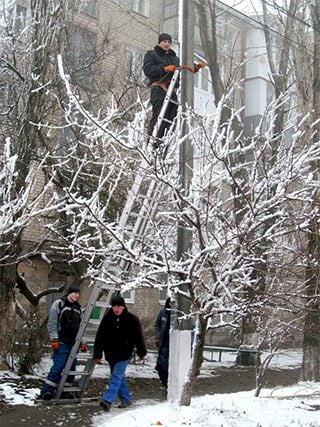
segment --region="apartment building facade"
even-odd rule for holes
[[[96,0],[70,2],[68,25],[66,29],[66,40],[60,52],[65,70],[70,75],[72,84],[76,91],[80,93],[89,108],[95,111],[111,103],[113,96],[123,108],[137,98],[137,90],[145,91],[146,98],[149,92],[142,71],[142,61],[145,51],[152,48],[157,42],[162,23],[162,2],[124,0],[120,1]],[[18,271],[25,279],[32,291],[36,293],[45,288],[59,287],[73,282],[73,270],[76,265],[70,270],[67,260],[54,249],[46,248],[50,264],[43,256],[37,255],[19,263]],[[159,297],[159,291],[137,291],[128,294],[128,303],[133,311],[138,312],[142,319],[154,317],[159,309],[159,301],[166,296]],[[14,4],[8,1],[5,5],[9,7],[7,16],[12,20],[12,26],[20,35],[26,30],[30,16],[30,0],[17,0]],[[24,253],[32,251],[46,234],[45,223],[48,219],[39,218],[33,221],[23,232],[22,239]],[[45,176],[39,170],[37,184],[33,187],[36,193],[45,182]],[[84,283],[82,299],[84,304],[91,290],[86,288]],[[6,96],[6,82],[1,82],[1,95]],[[57,295],[52,295],[47,298],[47,308]],[[57,142],[62,145],[63,133],[57,135]]]
[[[180,32],[180,0],[163,0],[159,1],[143,0],[81,0],[73,2],[69,32],[70,39],[61,55],[68,71],[68,61],[79,67],[73,74],[73,83],[79,86],[91,107],[95,109],[110,101],[111,95],[115,96],[120,105],[128,105],[136,96],[137,89],[147,98],[149,92],[142,71],[142,62],[145,51],[151,49],[157,44],[158,34],[163,31],[171,34],[174,42],[173,47],[179,54]],[[237,68],[238,80],[242,82],[235,93],[237,107],[244,106],[244,120],[246,132],[250,136],[263,114],[268,94],[267,64],[265,58],[263,31],[246,17],[220,3],[218,20],[221,69],[226,83]],[[18,269],[35,290],[70,283],[73,277],[65,274],[63,261],[56,261],[54,270],[39,257],[31,262],[22,262]],[[128,297],[129,308],[137,312],[142,319],[154,318],[161,304],[165,299],[165,293],[155,289],[132,291]],[[195,110],[202,115],[215,112],[215,106],[210,72],[207,67],[195,76]],[[18,24],[22,29],[28,20],[30,4],[29,0],[17,0],[12,13]],[[42,227],[41,223],[24,231],[24,243],[29,247],[36,246]],[[200,29],[196,21],[195,30],[195,61],[205,60],[201,46]],[[95,63],[94,58],[101,54],[101,60]],[[83,293],[85,299],[89,291]],[[53,300],[49,298],[48,306]],[[83,67],[87,62],[89,67]],[[146,321],[151,329],[150,322]]]

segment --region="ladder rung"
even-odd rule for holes
[[[105,308],[110,307],[110,302],[101,301],[97,301],[95,304],[96,307]]]
[[[174,122],[165,118],[163,118],[163,121],[171,124]]]
[[[115,286],[113,286],[109,284],[103,283],[101,286],[101,290],[110,290]]]
[[[63,389],[63,391],[72,392],[81,392],[82,390],[82,388],[80,387],[70,386],[72,387],[68,386],[64,386]]]
[[[92,357],[93,356],[89,353],[78,353],[77,355],[77,359],[84,360],[90,360]]]
[[[83,371],[69,371],[69,375],[78,376],[87,376],[91,375],[91,372]],[[69,389],[69,387],[65,387],[65,389]]]
[[[96,333],[97,332],[98,324],[92,324],[88,323],[86,329],[90,334],[91,337],[92,333]],[[94,319],[97,321],[99,321],[99,319]],[[85,342],[86,342],[83,338],[81,339]],[[90,320],[92,320],[91,318]],[[100,320],[101,322],[101,319]]]
[[[139,194],[139,199],[149,200],[154,201],[152,200],[157,200],[159,196],[159,191],[158,193],[154,192],[154,193],[150,195],[146,194]]]
[[[96,331],[100,321],[101,321],[100,317],[99,319],[89,319],[87,325],[87,329],[90,330],[90,334],[92,331]]]
[[[89,325],[100,325],[101,319],[92,319],[90,318],[88,322]]]
[[[69,404],[83,402],[92,402],[97,401],[101,398],[99,397],[85,397],[80,398],[76,397],[73,399],[64,399],[58,398],[60,399],[54,399],[47,401],[45,401],[46,405],[54,405],[58,403],[65,404],[63,403]]]
[[[96,332],[96,328],[95,330],[89,331],[87,330],[85,334],[83,336],[83,341],[87,343],[88,345],[88,343],[92,343],[93,344],[95,340]]]
[[[146,220],[144,219],[148,219],[149,218],[145,216],[141,216],[137,213],[131,213],[131,217],[136,218],[140,218]]]

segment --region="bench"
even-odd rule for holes
[[[250,353],[255,355],[257,354],[257,350],[253,349],[237,348],[227,347],[211,346],[205,345],[203,350],[204,354],[205,352],[209,353],[209,358],[203,356],[206,361],[212,362],[217,360],[213,359],[214,353],[218,353],[218,361],[221,362],[222,358],[222,353],[232,353],[230,352],[237,353]]]

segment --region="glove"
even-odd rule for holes
[[[206,64],[202,62],[198,62],[200,63],[195,63],[194,66],[194,73],[198,72],[201,68],[205,68],[206,66]]]
[[[59,342],[57,341],[52,341],[51,344],[52,351],[53,350],[55,351],[59,349]]]
[[[95,364],[99,365],[103,364],[102,363],[101,359],[97,358],[95,358],[93,359]]]
[[[82,343],[80,346],[80,351],[83,352],[87,352],[88,350],[88,349],[87,345]]]
[[[160,338],[155,338],[154,342],[155,340],[155,344],[158,348],[160,345]]]
[[[176,70],[176,66],[174,65],[169,65],[167,66],[166,66],[163,68],[166,73],[169,72],[174,72]]]

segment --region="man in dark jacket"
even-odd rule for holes
[[[111,302],[111,307],[102,320],[98,329],[94,345],[94,351],[93,358],[96,364],[100,364],[103,352],[110,366],[111,376],[109,383],[103,394],[100,405],[104,410],[109,411],[114,400],[119,396],[121,403],[117,408],[124,408],[131,405],[131,396],[128,390],[125,379],[125,372],[135,346],[137,350],[137,354],[142,361],[147,354],[141,326],[139,319],[127,310],[124,299],[120,296],[115,296]]]
[[[63,370],[75,341],[76,336],[78,332],[81,321],[82,312],[80,304],[78,302],[80,295],[80,291],[78,287],[72,285],[68,287],[65,297],[57,299],[52,305],[50,309],[47,327],[51,343],[51,347],[53,351],[53,365],[42,387],[40,394],[40,398],[44,400],[50,400],[53,396],[59,384]],[[69,376],[65,385],[72,385],[74,377]],[[74,397],[67,393],[62,393],[60,397],[65,398]],[[77,361],[75,359],[71,368],[72,371],[75,371]],[[83,343],[80,350],[86,351],[86,347]]]
[[[151,135],[158,118],[166,93],[162,85],[164,82],[166,86],[169,86],[171,79],[176,68],[179,67],[179,59],[176,54],[171,48],[172,39],[170,35],[165,33],[159,35],[158,45],[155,46],[153,50],[147,51],[144,57],[143,70],[150,82],[151,90],[150,100],[152,107],[152,115],[149,126],[148,134]],[[178,107],[177,104],[177,96],[175,91],[174,91],[171,98],[176,103],[169,103],[165,116],[167,120],[173,121],[176,116]],[[161,139],[166,129],[170,128],[170,123],[163,121],[161,126],[156,136]]]
[[[166,390],[167,389],[168,381],[169,355],[169,342],[170,322],[171,306],[170,302],[170,298],[167,298],[164,308],[160,310],[155,322],[154,327],[154,333],[156,346],[158,347],[158,356],[156,365],[156,369],[159,375],[159,377]]]

